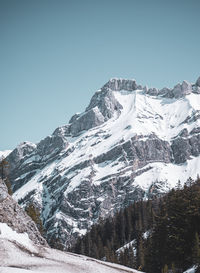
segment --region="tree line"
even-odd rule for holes
[[[92,226],[91,230],[84,236],[78,238],[75,244],[69,250],[76,253],[86,255],[91,257],[121,264],[150,273],[165,273],[169,272],[177,273],[182,272],[191,266],[200,264],[200,247],[199,243],[200,229],[200,178],[195,181],[189,179],[182,189],[179,182],[177,188],[172,190],[162,197],[156,198],[155,196],[152,200],[135,202],[128,207],[116,213],[114,217],[102,220],[102,218],[97,224]],[[131,241],[135,242],[120,251],[118,250]]]

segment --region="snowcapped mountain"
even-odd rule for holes
[[[155,194],[161,194],[176,186],[179,179],[182,184],[190,177],[195,178],[199,172],[200,160],[200,77],[194,85],[185,81],[171,89],[167,88],[160,89],[143,87],[137,84],[135,80],[112,79],[94,94],[84,113],[74,115],[70,120],[69,124],[59,127],[52,134],[36,144],[24,142],[11,152],[7,158],[10,164],[10,179],[13,187],[14,197],[24,208],[31,201],[40,208],[42,218],[47,234],[47,240],[51,245],[58,237],[63,246],[68,246],[77,236],[85,233],[89,227],[101,217],[106,217],[113,214],[117,210],[141,198],[148,198]]]

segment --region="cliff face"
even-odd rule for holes
[[[39,245],[48,246],[46,241],[45,240],[41,235],[38,230],[35,224],[32,220],[18,204],[8,193],[7,187],[6,186],[4,182],[0,179],[0,223],[5,223],[15,231],[18,233],[27,233],[30,239],[37,245]]]
[[[85,233],[89,227],[101,217],[106,217],[123,207],[138,199],[150,197],[155,194],[161,194],[174,187],[179,179],[183,183],[190,177],[196,178],[200,161],[200,77],[194,85],[185,81],[171,89],[167,88],[160,89],[143,87],[136,84],[136,80],[112,79],[94,94],[85,112],[73,116],[68,124],[57,128],[52,135],[47,137],[36,144],[25,142],[19,145],[7,158],[10,164],[10,177],[14,193],[14,197],[23,208],[32,201],[41,211],[41,215],[47,234],[47,238],[50,243],[59,238],[60,243],[67,247],[78,236]]]

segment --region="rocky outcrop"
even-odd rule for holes
[[[138,89],[138,87],[135,80],[130,80],[124,79],[112,78],[114,79],[110,79],[102,88],[102,90],[106,90],[109,89],[113,91],[121,91],[119,90],[133,91],[137,89]],[[139,89],[141,89],[140,87]]]
[[[146,90],[146,93],[152,96],[157,96],[158,94],[158,89],[156,88],[150,88]]]
[[[118,102],[114,96],[112,91],[109,89],[107,89],[103,88],[102,91],[99,91],[95,93],[91,100],[89,105],[86,109],[86,111],[88,111],[96,107],[98,107],[99,110],[103,116],[105,121],[113,117],[113,116],[116,111],[119,115],[120,113],[120,109],[122,109],[122,107],[119,102]]]
[[[172,92],[174,96],[174,98],[180,98],[189,94],[192,92],[192,85],[186,81],[182,81],[184,82],[182,84],[178,84],[173,88]]]
[[[94,127],[98,126],[104,123],[104,117],[100,111],[99,110],[98,106],[96,106],[91,109],[85,112],[83,115],[79,116],[75,119],[73,119],[73,123],[71,124],[70,131],[73,136],[76,136],[79,132],[90,129]]]
[[[20,144],[10,153],[8,157],[9,161],[9,166],[10,170],[12,170],[16,168],[19,163],[20,165],[20,160],[31,153],[36,149],[36,145],[34,143],[28,142],[25,141]]]
[[[36,244],[39,245],[48,246],[46,240],[42,237],[37,228],[35,224],[32,220],[18,204],[12,198],[8,193],[7,188],[3,181],[1,179],[0,182],[0,221],[1,223],[5,223],[14,230],[19,233],[23,233],[26,232],[31,240]]]
[[[191,156],[195,156],[196,157],[200,155],[200,128],[198,127],[199,128],[194,128],[191,132],[189,136],[188,137],[188,133],[186,130],[176,138],[173,140],[172,145],[173,154],[175,163],[178,164],[185,163]]]
[[[176,99],[184,97],[184,96],[188,95],[193,92],[192,84],[186,81],[183,81],[182,84],[178,83],[173,89],[165,88],[164,88],[160,90],[155,94],[153,95],[158,95],[169,98],[176,98]]]
[[[200,87],[200,77],[199,77],[196,82],[196,86]]]
[[[51,156],[57,154],[65,148],[67,144],[64,138],[60,136],[55,134],[56,135],[49,136],[42,140],[37,144],[37,154],[42,157],[48,156],[51,155]]]
[[[200,76],[194,85],[186,81],[183,81],[181,85],[181,83],[179,83],[172,88],[167,88],[165,87],[159,90],[156,88],[149,88],[149,89],[145,86],[144,88],[143,86],[143,91],[147,94],[151,95],[152,96],[160,96],[168,98],[176,98],[176,99],[184,97],[189,94],[194,93],[200,94]]]

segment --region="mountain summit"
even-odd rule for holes
[[[99,90],[95,93],[84,113],[74,115],[66,125],[59,127],[49,136],[37,143],[23,142],[7,156],[10,166],[10,177],[14,193],[14,197],[24,208],[30,203],[35,204],[40,210],[48,242],[53,246],[56,239],[65,247],[69,246],[77,237],[83,234],[101,217],[107,217],[136,200],[148,198],[163,193],[176,186],[179,179],[182,184],[190,177],[196,178],[200,159],[200,77],[195,84],[184,81],[173,88],[166,88],[160,89],[138,86],[135,80],[117,79],[111,79]]]

